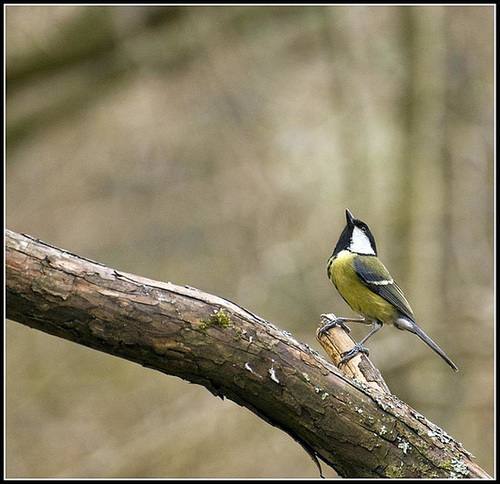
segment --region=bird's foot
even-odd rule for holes
[[[352,349],[342,354],[342,358],[340,361],[338,366],[340,367],[340,365],[344,365],[359,353],[364,353],[367,357],[369,354],[369,349],[360,345],[358,342]]]
[[[330,329],[334,327],[340,327],[344,329],[348,333],[350,332],[350,328],[345,324],[343,318],[336,317],[333,313],[323,314],[322,313],[321,318],[323,325],[318,332],[318,337],[322,337]]]

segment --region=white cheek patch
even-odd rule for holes
[[[365,232],[363,232],[359,227],[354,227],[352,235],[350,247],[349,248],[351,252],[362,254],[371,255],[376,255],[373,249],[371,246],[370,241],[368,237]]]

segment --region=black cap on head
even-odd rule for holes
[[[337,255],[339,252],[345,249],[349,249],[351,245],[351,239],[354,228],[357,227],[365,232],[369,240],[371,246],[375,255],[377,254],[376,244],[373,236],[370,230],[366,224],[362,221],[355,218],[350,211],[346,207],[346,219],[347,223],[342,233],[333,252],[333,256]]]

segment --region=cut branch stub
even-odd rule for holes
[[[353,377],[374,389],[386,393],[390,393],[389,387],[382,377],[379,371],[365,354],[360,353],[340,367],[345,373]],[[355,342],[345,330],[339,326],[331,328],[325,333],[320,335],[319,331],[323,325],[323,321],[316,331],[316,337],[334,364],[338,367],[343,354],[354,347]]]

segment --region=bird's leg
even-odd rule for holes
[[[351,322],[356,322],[366,324],[371,324],[370,322],[366,322],[365,318],[354,318],[336,317],[332,312],[327,314],[322,314],[321,318],[323,325],[318,332],[318,337],[322,336],[330,329],[338,326],[342,327],[345,331],[349,333],[350,329],[345,323],[346,321]]]
[[[362,346],[366,341],[382,327],[382,322],[376,320],[371,323],[372,327],[369,333],[358,343],[350,350],[342,354],[342,358],[340,361],[338,366],[345,364],[360,352],[366,354],[368,357],[369,353],[369,349]]]

